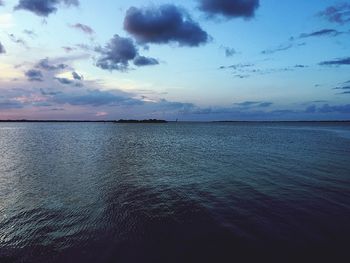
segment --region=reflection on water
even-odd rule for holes
[[[335,130],[348,133],[350,128],[349,124],[295,124],[251,123],[244,124],[214,123],[208,124],[115,124],[1,123],[0,134],[0,262],[226,262],[268,259],[283,262],[301,257],[312,262],[316,259],[334,260],[345,253],[350,240],[350,140],[328,130]]]

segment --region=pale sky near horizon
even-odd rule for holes
[[[193,120],[350,120],[350,2],[327,0],[204,0],[176,1],[176,5],[168,1],[120,0],[116,1],[102,0],[2,0],[0,6],[0,119],[89,119],[152,118]]]

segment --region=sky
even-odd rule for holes
[[[0,119],[73,120],[158,119],[193,121],[234,120],[350,120],[350,1],[314,0],[180,0],[175,3],[170,1],[123,0],[0,0]]]

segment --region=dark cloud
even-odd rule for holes
[[[307,42],[299,42],[304,39],[314,37],[327,37],[325,36],[331,37],[335,37],[342,34],[346,34],[348,32],[343,32],[333,29],[323,29],[321,30],[315,31],[308,33],[301,33],[299,36],[295,37],[293,36],[289,38],[288,42],[281,44],[278,46],[274,48],[264,50],[260,53],[265,54],[272,54],[277,52],[286,51],[295,47],[305,46]]]
[[[271,102],[261,102],[261,103],[256,106],[259,107],[269,107],[274,104]]]
[[[350,22],[350,3],[349,3],[343,2],[345,3],[341,3],[331,6],[330,6],[324,10],[318,13],[319,16],[324,18],[330,22],[341,24],[344,24]]]
[[[95,48],[89,45],[85,44],[77,44],[76,47],[81,50],[84,51],[94,51],[95,49]]]
[[[158,109],[159,110],[174,111],[178,111],[182,113],[188,112],[196,107],[194,104],[190,103],[179,102],[169,101],[165,99],[161,99],[161,100],[155,103]]]
[[[0,54],[2,54],[6,53],[6,51],[4,47],[0,41]]]
[[[236,107],[213,107],[203,108],[197,107],[187,113],[191,114],[207,116],[205,117],[207,118],[211,116],[215,116],[214,119],[217,120],[222,118],[219,116],[223,116],[227,121],[227,119],[232,120],[232,119],[251,120],[256,118],[254,117],[257,117],[261,119],[268,119],[272,113],[263,111],[259,108],[255,109],[254,107],[249,108],[247,107],[240,107],[234,106]]]
[[[142,103],[138,100],[113,94],[113,93],[105,91],[95,90],[88,90],[83,94],[72,94],[60,93],[53,97],[53,99],[56,103],[63,104],[69,104],[75,106],[91,106],[96,107],[110,105],[108,106],[129,105],[136,105]]]
[[[116,70],[125,71],[129,65],[129,61],[134,59],[137,55],[137,50],[131,38],[125,38],[118,36],[120,35],[115,35],[104,48],[98,48],[96,51],[102,54],[96,63],[96,66],[106,70]]]
[[[305,46],[307,44],[303,42],[301,43],[294,43],[282,44],[274,48],[270,49],[263,50],[261,53],[265,55],[268,55],[273,54],[277,52],[286,51],[295,47]]]
[[[346,57],[348,58],[344,58],[332,60],[320,62],[319,65],[327,66],[328,65],[339,65],[337,66],[344,65],[350,65],[350,57]]]
[[[305,110],[306,113],[315,113],[317,108],[316,109],[316,105],[312,105],[308,106]]]
[[[63,46],[62,49],[66,52],[68,53],[73,51],[77,49],[76,48],[67,46]]]
[[[39,68],[48,71],[57,71],[62,70],[68,68],[68,65],[61,63],[57,64],[53,64],[48,60],[50,59],[46,58],[41,60],[36,64],[36,68]]]
[[[283,72],[290,72],[295,70],[295,68],[293,67],[281,67],[283,68],[278,68],[262,69],[255,69],[251,72],[254,73],[263,75],[267,74],[271,74]]]
[[[251,108],[229,107],[211,107],[205,108],[195,107],[186,112],[187,116],[193,115],[195,120],[202,119],[206,120],[210,119],[219,120],[314,120],[337,119],[335,120],[344,119],[348,119],[348,115],[350,112],[350,104],[340,105],[334,105],[325,104],[321,105],[310,105],[303,109],[297,110],[283,109],[266,111],[261,108]]]
[[[37,34],[32,30],[25,29],[24,31],[23,29],[23,33],[27,35],[32,38],[38,37],[37,36]]]
[[[259,6],[259,0],[199,0],[199,8],[210,16],[214,16],[219,15],[223,16],[227,18],[235,18],[237,17],[250,18],[254,17],[255,13]]]
[[[248,78],[251,76],[249,75],[237,74],[233,76],[236,78],[243,79]]]
[[[77,72],[73,71],[72,74],[73,79],[81,81],[79,80],[83,80],[83,76],[78,74]]]
[[[276,48],[263,50],[261,53],[264,54],[272,54],[277,52],[284,51],[291,49],[294,45],[290,43],[291,44],[284,45],[280,45],[277,47]]]
[[[309,66],[301,64],[298,64],[293,67],[298,68],[306,68]]]
[[[11,109],[18,109],[23,108],[24,105],[18,101],[15,100],[3,99],[0,98],[0,109],[6,110]]]
[[[350,89],[350,86],[346,86],[342,87],[338,87],[334,89],[344,89],[342,90],[346,89]]]
[[[235,64],[228,66],[222,66],[218,69],[233,69],[235,70],[240,69],[249,68],[254,66],[254,64],[246,64],[238,63],[240,64]]]
[[[323,106],[317,109],[318,112],[323,113],[335,113],[333,112],[340,113],[350,113],[350,104],[342,105],[336,105],[332,106],[328,104],[324,104]]]
[[[341,113],[345,114],[350,113],[350,104],[338,105],[330,105],[326,103],[326,104],[321,105],[319,106],[315,105],[311,105],[306,108],[305,110],[300,112],[301,113],[320,113],[324,114],[329,113]],[[317,102],[325,102],[323,101],[314,101]]]
[[[142,9],[134,7],[128,8],[124,22],[124,29],[135,37],[137,41],[144,44],[151,43],[161,44],[168,43],[177,43],[181,46],[198,46],[207,43],[210,37],[190,16],[186,11],[170,4],[168,5],[162,5],[158,7],[151,7]]]
[[[41,101],[37,102],[35,101],[30,103],[32,104],[30,105],[37,107],[49,107],[54,106],[50,103],[46,102],[39,102]]]
[[[26,48],[27,49],[29,48],[26,42],[22,39],[17,37],[13,34],[8,34],[9,37],[12,42],[20,45]]]
[[[62,93],[63,92],[57,91],[49,91],[42,89],[40,89],[40,91],[41,95],[48,96],[54,96]]]
[[[48,17],[51,13],[55,13],[57,10],[59,5],[64,5],[68,7],[71,6],[79,6],[79,1],[77,0],[20,0],[18,4],[19,5],[16,5],[14,9],[17,10],[26,10],[34,13],[39,16]]]
[[[258,68],[256,65],[247,63],[248,64],[241,63],[237,63],[239,64],[235,64],[228,66],[222,66],[218,68],[221,70],[232,70],[232,73],[234,77],[239,78],[241,79],[250,77],[252,75],[262,75],[278,73],[283,72],[294,71],[296,67],[292,67],[272,68]]]
[[[43,81],[43,75],[41,71],[39,70],[33,69],[31,69],[27,71],[26,70],[25,75],[29,81]]]
[[[106,70],[113,70],[126,71],[129,66],[129,61],[133,60],[135,65],[138,66],[155,65],[160,63],[156,59],[140,56],[136,47],[132,39],[120,37],[119,35],[115,35],[104,48],[99,47],[94,50],[101,54],[96,63],[96,66]]]
[[[259,107],[263,108],[268,107],[274,104],[271,102],[252,101],[247,101],[239,103],[235,103],[233,104],[239,107],[248,108],[261,108]]]
[[[0,6],[4,6],[4,1],[2,0],[0,0]]]
[[[342,86],[340,87],[333,88],[336,90],[350,90],[350,86]]]
[[[329,101],[323,100],[314,100],[316,101],[312,101],[312,103],[326,103]]]
[[[93,35],[95,33],[93,29],[89,26],[79,23],[76,23],[76,24],[69,26],[71,27],[81,31],[82,32],[89,35]]]
[[[334,29],[324,29],[322,30],[321,30],[309,33],[302,33],[300,36],[300,38],[316,37],[323,36],[336,36],[342,34],[342,32],[340,32]]]
[[[234,104],[240,107],[249,107],[253,105],[255,105],[261,102],[249,101],[244,101],[246,102],[236,103]]]
[[[136,66],[142,66],[153,65],[157,65],[159,64],[158,60],[155,60],[157,59],[142,56],[138,56],[136,57],[135,57],[134,61],[133,61]]]
[[[237,53],[235,49],[230,47],[226,47],[222,46],[221,48],[225,49],[224,50],[226,58],[227,57],[231,57],[235,55],[236,53],[237,55]]]
[[[55,78],[58,82],[64,85],[70,85],[74,83],[75,82],[71,80],[66,78]]]

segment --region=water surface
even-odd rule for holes
[[[185,123],[151,124],[75,123],[0,123],[0,262],[239,262],[268,260],[282,262],[297,260],[339,262],[346,259],[350,238],[350,125],[346,123]]]

